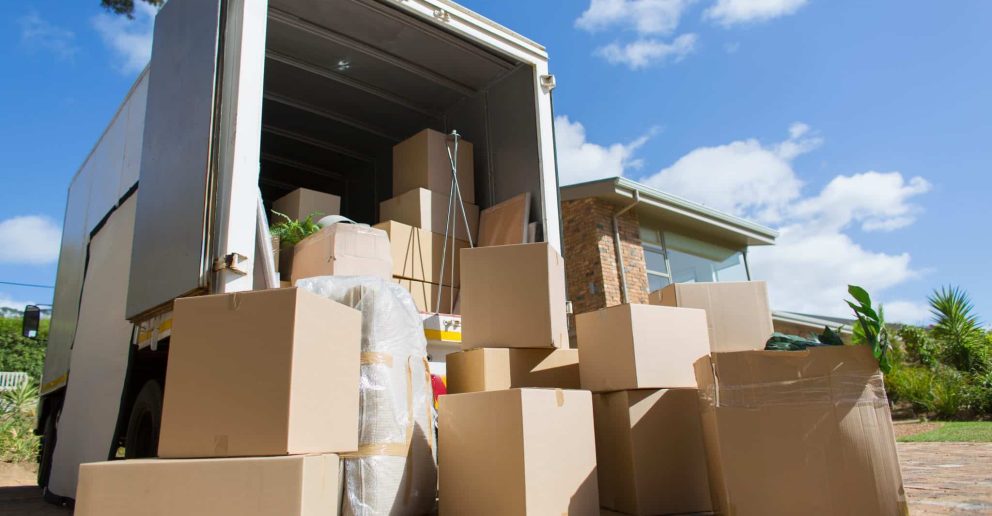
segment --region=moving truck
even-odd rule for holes
[[[540,224],[542,237],[560,252],[561,240],[551,94],[555,84],[544,47],[447,0],[170,0],[156,16],[152,58],[69,187],[37,432],[43,436],[39,481],[50,499],[73,498],[79,463],[154,454],[168,357],[172,302],[178,297],[264,288],[272,280],[261,272],[264,217],[274,200],[300,187],[340,195],[342,214],[358,222],[377,223],[379,202],[403,192],[392,192],[392,146],[426,128],[447,132],[455,130],[474,145],[474,171],[475,199],[465,199],[485,208],[527,191],[531,194],[530,221]]]

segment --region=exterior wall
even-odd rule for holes
[[[564,228],[564,252],[568,293],[576,314],[621,304],[621,274],[617,263],[612,228],[612,215],[621,208],[595,197],[562,202],[562,217]],[[626,273],[629,302],[634,303],[648,303],[647,273],[639,236],[639,222],[636,213],[629,211],[618,220],[622,252]]]

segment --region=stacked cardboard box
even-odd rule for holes
[[[325,216],[340,214],[340,197],[335,195],[304,188],[299,188],[273,202],[271,222],[276,223],[284,221],[282,217],[276,213],[283,215],[293,220],[302,220],[313,214],[315,222]],[[282,280],[290,281],[292,274],[292,266],[294,255],[294,246],[282,244],[275,251],[276,256],[277,268]]]
[[[465,351],[448,355],[448,378],[449,394],[440,397],[438,418],[439,496],[441,514],[599,514],[593,413],[590,393],[578,389],[576,351],[561,348],[566,344],[564,274],[561,256],[547,244],[526,244],[462,250],[462,332]]]
[[[75,514],[203,514],[334,514],[338,506],[338,454],[358,449],[359,387],[361,315],[358,311],[296,288],[178,299],[175,304],[157,459],[119,461],[82,465]]]
[[[640,515],[706,512],[712,510],[708,485],[693,363],[708,355],[709,343],[705,311],[696,309],[624,304],[578,315],[576,319],[581,386],[593,391],[600,501],[604,508],[623,513]]]
[[[475,204],[473,154],[471,142],[460,140],[457,158],[458,185],[468,221],[467,226],[457,203],[449,221],[449,206],[451,202],[452,184],[448,136],[437,131],[426,129],[395,146],[393,150],[393,198],[381,202],[378,227],[389,234],[393,266],[391,277],[410,291],[418,308],[423,312],[457,312],[459,251],[470,246],[470,241],[477,236],[479,209]],[[448,254],[444,258],[445,271],[441,271],[442,255],[446,245]],[[437,293],[441,290],[441,304],[437,306]]]

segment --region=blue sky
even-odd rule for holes
[[[979,0],[953,2],[822,0],[560,0],[540,2],[464,0],[466,6],[547,46],[558,85],[554,97],[563,181],[577,181],[620,174],[780,229],[779,245],[752,253],[754,275],[770,280],[776,308],[842,314],[845,284],[862,283],[888,305],[890,318],[917,320],[925,317],[925,295],[941,284],[959,284],[970,292],[984,321],[992,321],[992,278],[985,270],[989,251],[987,204],[992,185],[992,43],[987,34],[992,22],[992,3]],[[0,81],[0,138],[4,159],[0,197],[0,280],[52,285],[67,184],[115,111],[147,56],[149,15],[142,11],[133,23],[101,13],[98,1],[50,1],[5,2],[0,8],[0,56],[7,74]],[[51,301],[51,291],[0,285],[0,305]]]

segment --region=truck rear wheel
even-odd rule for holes
[[[132,407],[128,423],[125,444],[125,459],[156,457],[157,449],[160,426],[163,398],[162,388],[157,381],[151,380],[143,385]]]

